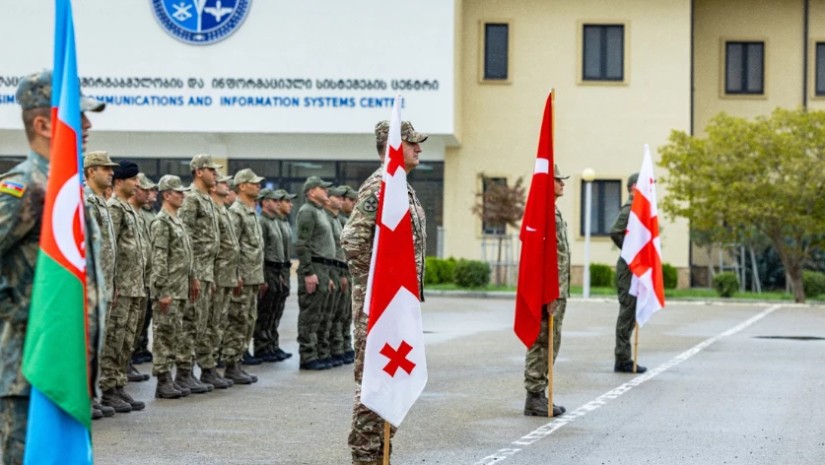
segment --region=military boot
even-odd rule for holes
[[[182,393],[175,388],[169,372],[165,373],[157,374],[157,382],[155,394],[155,398],[168,399],[176,399],[181,397]]]
[[[215,387],[213,384],[209,383],[201,382],[198,378],[194,376],[194,372],[190,372],[190,380],[194,383],[205,388],[206,388],[207,392],[211,392],[213,391]]]
[[[137,411],[145,409],[145,403],[141,401],[136,400],[129,395],[124,389],[123,387],[118,387],[117,392],[121,399],[122,399],[130,405],[133,411]]]
[[[185,397],[191,394],[191,391],[187,388],[185,388],[179,384],[173,378],[172,380],[173,386],[174,386],[176,390],[180,391],[182,395],[182,397]],[[172,378],[171,373],[170,374],[170,378]]]
[[[543,391],[534,393],[528,391],[525,403],[524,415],[529,416],[541,416],[548,417],[548,399]],[[553,416],[560,416],[566,412],[566,408],[553,404]]]
[[[218,374],[216,368],[211,368],[209,369],[202,369],[200,379],[201,383],[205,383],[213,385],[217,389],[227,389],[230,385],[223,380]]]
[[[111,389],[103,391],[101,399],[101,404],[105,406],[111,407],[115,412],[120,413],[127,413],[132,411],[131,405],[123,400],[119,395],[116,389]]]
[[[127,365],[127,378],[129,382],[136,382],[149,381],[150,375],[141,373],[135,368],[131,362]]]
[[[110,417],[115,415],[115,410],[111,407],[102,405],[97,399],[93,399],[93,407],[101,411],[104,417]]]
[[[227,379],[233,381],[234,384],[243,384],[245,385],[252,384],[253,381],[246,375],[242,372],[239,365],[235,363],[228,363],[223,376]]]
[[[176,375],[175,383],[187,389],[192,393],[199,394],[208,392],[207,388],[203,385],[193,382],[194,378],[191,374],[191,370],[178,368]]]
[[[249,373],[244,370],[242,366],[240,367],[239,368],[240,372],[246,376],[250,379],[252,383],[256,383],[258,381],[258,377],[256,375]]]
[[[91,419],[94,420],[98,420],[104,417],[102,411],[92,406],[91,409]]]

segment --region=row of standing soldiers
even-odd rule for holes
[[[101,402],[93,405],[92,418],[143,409],[146,405],[125,392],[126,382],[148,380],[150,376],[139,373],[131,363],[134,348],[149,340],[140,330],[151,317],[153,330],[153,374],[157,379],[156,398],[175,398],[254,382],[258,379],[241,365],[283,361],[292,355],[281,349],[278,330],[289,290],[293,239],[288,217],[295,195],[282,190],[260,189],[264,180],[249,169],[240,170],[234,177],[217,175],[220,168],[209,155],[196,155],[190,162],[193,184],[184,188],[178,176],[164,175],[156,186],[131,160],[113,163],[106,152],[96,151],[84,155],[88,205],[101,230],[100,260],[110,305],[105,322],[105,340],[100,357]],[[299,279],[301,369],[319,370],[354,362],[350,332],[352,321],[346,265],[340,245],[340,232],[358,194],[346,186],[330,189],[330,183],[310,176],[303,187],[308,199],[298,213],[295,249],[300,260],[299,277],[313,272],[318,285],[308,290],[305,280]],[[162,206],[156,215],[152,212],[153,190],[160,193]],[[200,377],[195,376],[195,366],[200,366]],[[217,369],[221,363],[226,368],[222,374]]]

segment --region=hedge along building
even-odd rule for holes
[[[166,172],[189,177],[187,162],[194,153],[210,152],[233,172],[248,165],[271,184],[298,192],[305,177],[314,174],[355,187],[378,166],[371,129],[377,120],[388,118],[392,98],[399,92],[406,98],[403,116],[432,137],[423,145],[422,164],[410,177],[428,211],[429,254],[480,259],[485,225],[470,212],[476,193],[484,189],[483,176],[510,184],[531,177],[544,101],[550,88],[556,89],[556,158],[562,170],[572,176],[558,205],[568,223],[575,280],[580,282],[584,247],[582,170],[595,169],[592,262],[613,264],[618,253],[605,234],[625,197],[625,179],[641,165],[643,143],[655,149],[665,143],[672,128],[699,134],[711,116],[721,111],[744,116],[764,115],[777,106],[820,105],[818,37],[825,37],[825,0],[740,1],[684,0],[559,1],[423,0],[414,3],[363,0],[355,4],[324,0],[305,2],[223,0],[221,7],[234,12],[200,11],[193,1],[110,2],[90,0],[74,4],[83,92],[108,101],[107,111],[94,117],[90,148],[107,150],[116,158],[133,158],[155,179]],[[14,92],[19,76],[51,65],[52,1],[32,0],[3,6],[9,22],[0,32],[0,40],[11,45],[0,49],[0,170],[27,153]],[[691,259],[701,265],[698,252],[691,257],[687,223],[661,218],[664,260],[680,269],[680,285],[687,285]],[[171,18],[185,18],[178,26],[178,36],[197,29],[197,17],[206,32],[187,35],[189,41],[222,40],[209,44],[189,44],[169,32]],[[739,75],[739,87],[724,87]],[[245,7],[244,18],[231,18]],[[756,77],[762,71],[761,94]]]

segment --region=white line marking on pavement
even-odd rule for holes
[[[772,313],[781,307],[781,305],[773,305],[762,312],[735,326],[694,346],[665,363],[642,374],[568,413],[551,421],[511,443],[511,447],[503,448],[493,454],[489,455],[474,463],[473,465],[481,465],[498,464],[510,457],[514,456],[525,448],[550,435],[559,429],[577,419],[599,408],[645,382],[687,360],[714,343],[726,337],[736,334]]]

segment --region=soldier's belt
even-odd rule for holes
[[[348,270],[348,267],[346,263],[342,261],[320,257],[312,257],[310,262],[323,264],[332,267],[336,267],[344,270]]]
[[[264,262],[265,266],[279,270],[286,268],[291,268],[291,261],[278,262],[278,261],[265,260]]]

